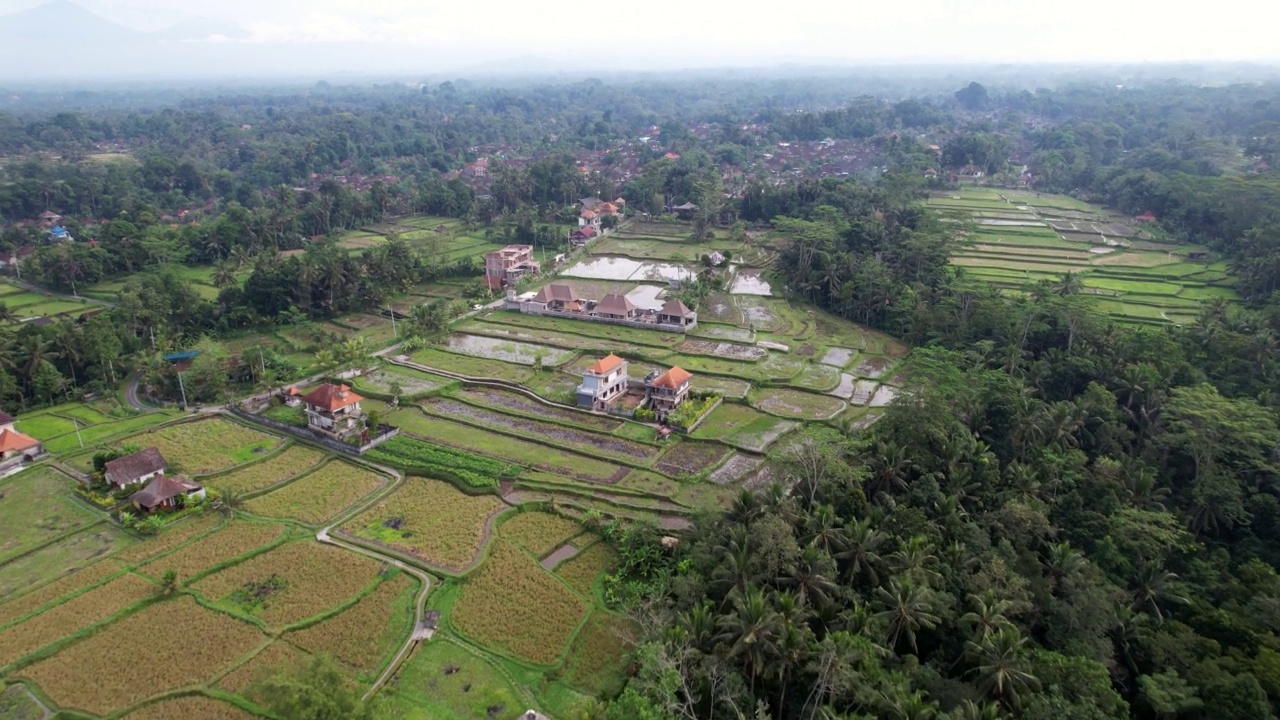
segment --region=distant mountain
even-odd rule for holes
[[[215,38],[238,40],[248,39],[249,34],[245,29],[231,22],[205,18],[195,18],[177,23],[155,33],[157,37],[167,41],[204,41]]]
[[[68,47],[67,43],[87,43],[135,42],[143,38],[143,34],[95,14],[69,0],[54,0],[40,6],[0,17],[0,41],[7,42],[35,41],[62,45],[64,49],[74,49],[74,45]]]

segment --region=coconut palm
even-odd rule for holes
[[[236,268],[231,260],[219,262],[215,267],[211,279],[212,284],[219,289],[224,289],[233,286],[237,284],[236,272]]]
[[[732,609],[730,613],[720,617],[718,623],[720,631],[716,639],[725,645],[730,658],[741,662],[743,667],[751,673],[751,688],[754,695],[755,678],[763,673],[767,662],[776,657],[778,637],[782,629],[780,619],[761,589],[752,587],[744,593],[733,592],[731,597]]]
[[[917,635],[921,629],[934,629],[941,619],[934,613],[932,593],[928,590],[911,584],[903,586],[896,579],[890,581],[888,588],[883,587],[877,588],[876,595],[878,604],[882,609],[874,615],[887,627],[887,642],[890,648],[897,647],[901,639],[905,638],[914,652],[918,652]]]
[[[981,595],[969,594],[968,599],[972,609],[960,618],[959,624],[968,629],[971,634],[971,641],[980,644],[992,635],[1013,626],[1012,622],[1005,616],[1012,604],[1007,601],[997,598],[992,591],[988,590]]]
[[[975,676],[979,687],[992,698],[1011,708],[1017,708],[1020,693],[1038,689],[1039,683],[1036,677],[1023,669],[1021,660],[1027,640],[1014,629],[1006,628],[988,637],[981,643],[968,642],[967,647],[968,653],[975,662],[975,667],[969,672]]]
[[[1140,569],[1133,597],[1135,610],[1147,610],[1156,618],[1157,622],[1162,622],[1167,616],[1167,607],[1171,605],[1187,605],[1190,601],[1178,591],[1179,575],[1166,571],[1154,565],[1147,565]]]
[[[806,531],[802,539],[807,543],[812,544],[833,555],[845,549],[847,542],[847,538],[833,507],[827,503],[815,508],[812,514],[808,516],[806,523]]]
[[[851,583],[861,579],[872,585],[878,584],[879,580],[877,570],[883,560],[877,550],[885,542],[886,535],[874,527],[870,518],[864,518],[855,522],[846,530],[846,548],[836,554],[837,559],[846,563],[845,572]]]
[[[824,606],[830,603],[838,587],[829,575],[834,568],[831,558],[822,549],[810,543],[801,551],[801,555],[784,570],[784,575],[776,580],[780,586],[795,588],[801,600],[816,606]]]

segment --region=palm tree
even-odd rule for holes
[[[243,496],[234,490],[228,489],[222,492],[215,507],[222,513],[224,517],[230,518],[237,511],[243,509],[245,502]]]
[[[1012,623],[1005,615],[1011,606],[1010,602],[996,598],[992,591],[987,591],[980,595],[971,594],[967,597],[973,609],[961,617],[959,621],[960,625],[969,629],[972,636],[970,641],[981,644],[990,636],[1006,628],[1014,627]]]
[[[51,361],[59,356],[53,349],[51,342],[38,334],[31,334],[23,342],[19,350],[23,366],[29,377],[33,377],[40,366],[46,360]]]
[[[979,687],[991,697],[1011,708],[1017,708],[1019,693],[1039,688],[1039,682],[1035,676],[1021,669],[1021,659],[1026,641],[1015,629],[1007,628],[991,636],[981,643],[968,642],[967,648],[976,665],[970,672],[977,677]]]
[[[56,354],[66,361],[72,380],[73,385],[78,385],[75,369],[76,364],[81,358],[79,350],[79,336],[78,327],[73,320],[65,320],[58,323],[53,329],[52,346],[58,350]]]
[[[729,540],[726,545],[721,547],[721,560],[713,570],[711,579],[713,587],[721,591],[725,596],[726,603],[733,592],[743,593],[755,581],[756,575],[752,568],[752,555],[748,543],[739,543],[735,540]]]
[[[217,264],[211,277],[211,281],[214,286],[220,289],[224,289],[233,286],[237,284],[236,269],[232,261],[222,261]]]
[[[1146,565],[1140,571],[1136,587],[1133,594],[1135,610],[1149,609],[1159,624],[1167,617],[1165,607],[1172,605],[1187,605],[1190,601],[1177,590],[1179,576],[1174,573],[1165,571],[1154,565]]]
[[[880,531],[874,528],[870,517],[855,521],[848,529],[846,533],[847,540],[845,549],[836,554],[837,559],[847,563],[845,573],[851,583],[861,578],[865,580],[871,585],[877,585],[879,581],[877,568],[881,563],[881,558],[877,551],[887,537]]]
[[[717,639],[726,645],[729,658],[740,659],[744,668],[751,672],[751,688],[753,695],[755,678],[763,673],[766,662],[776,657],[777,643],[781,628],[780,618],[771,606],[763,591],[752,586],[744,593],[733,592],[731,598],[733,607],[730,613],[719,618],[720,632]]]
[[[10,309],[6,303],[0,302],[0,324],[8,323],[14,321],[16,317],[15,313]]]
[[[794,587],[802,600],[817,606],[824,606],[831,602],[833,594],[838,586],[827,575],[832,566],[831,557],[815,545],[809,544],[801,552],[801,556],[786,568],[782,577],[778,578],[778,584],[784,587]]]
[[[931,592],[926,589],[909,584],[904,587],[896,580],[891,580],[888,588],[877,588],[877,600],[882,610],[876,613],[875,617],[886,625],[887,631],[887,641],[890,648],[897,647],[900,639],[905,637],[914,652],[918,652],[917,633],[922,629],[933,629],[941,619],[933,612],[933,600]]]
[[[833,555],[845,549],[848,540],[833,507],[827,503],[814,508],[813,513],[809,515],[806,524],[806,532],[803,538],[806,543],[812,544]]]
[[[875,450],[865,459],[870,474],[865,483],[866,496],[873,499],[881,493],[892,493],[904,491],[912,463],[908,456],[906,447],[892,442],[877,441]]]
[[[757,494],[752,490],[745,488],[741,488],[738,494],[733,500],[727,513],[726,519],[731,523],[746,524],[763,514],[764,509]]]
[[[1051,590],[1056,590],[1067,580],[1076,576],[1082,571],[1086,563],[1082,554],[1070,546],[1068,542],[1049,544],[1047,558],[1042,563],[1048,576]]]
[[[933,553],[928,539],[920,534],[912,537],[898,550],[890,554],[887,559],[896,574],[927,585],[931,585],[941,579],[941,575],[933,568],[939,564],[938,556]]]

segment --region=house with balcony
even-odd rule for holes
[[[613,402],[627,391],[629,382],[627,361],[611,353],[583,371],[583,379],[577,390],[577,403],[579,407],[600,411],[607,410]]]
[[[497,290],[512,284],[525,275],[537,275],[540,271],[540,263],[533,259],[533,246],[514,244],[485,254],[485,283],[492,290]]]
[[[666,422],[668,415],[686,401],[690,390],[692,374],[678,367],[673,367],[665,372],[653,371],[645,379],[645,397],[644,406],[654,412],[659,422]]]
[[[360,406],[363,397],[355,393],[346,385],[336,385],[327,382],[301,397],[307,415],[308,427],[312,430],[340,440],[345,440],[360,433],[364,428],[365,417]]]

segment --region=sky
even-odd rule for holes
[[[263,45],[296,44],[301,52],[309,45],[380,43],[390,46],[431,48],[456,55],[461,63],[536,56],[580,67],[632,67],[762,65],[779,62],[1141,62],[1237,60],[1280,61],[1280,48],[1272,30],[1280,21],[1280,4],[1271,0],[1222,0],[1198,5],[1151,0],[898,0],[791,0],[771,4],[737,0],[651,0],[641,3],[585,3],[575,0],[99,0],[75,0],[96,13],[138,29],[151,30],[199,17],[236,25],[248,36],[228,41]],[[38,5],[41,0],[0,0],[0,14]]]

